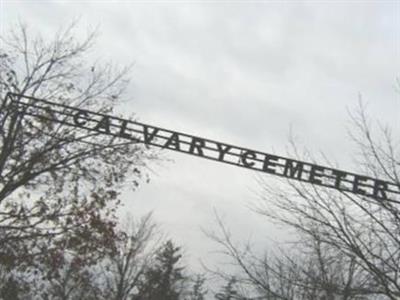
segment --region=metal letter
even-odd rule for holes
[[[298,162],[288,159],[286,159],[283,175],[287,177],[301,179],[302,174],[303,170],[303,164],[302,162]],[[296,163],[295,167],[294,165],[293,167],[293,163]]]
[[[226,145],[225,149],[224,147],[223,149],[223,145],[224,144],[216,143],[218,148],[219,154],[218,160],[221,161],[223,161],[223,159],[226,153],[228,153],[228,151],[233,147]]]
[[[315,165],[311,165],[311,168],[309,176],[309,181],[314,184],[320,184],[321,186],[322,182],[321,177],[325,176],[324,175],[324,168],[320,166]]]
[[[133,141],[170,149],[230,164],[236,164],[230,156],[238,157],[239,161],[237,165],[268,173],[274,174],[292,179],[311,182],[326,187],[359,194],[381,200],[391,201],[400,205],[400,185],[396,182],[389,182],[338,170],[309,163],[277,156],[253,150],[246,150],[242,147],[230,146],[223,143],[161,128],[134,121],[121,119],[66,105],[15,93],[7,93],[6,96],[7,106],[10,105],[10,111],[13,115],[11,120],[15,123],[19,117],[36,117],[73,127],[79,127],[88,130],[129,139]],[[0,104],[0,111],[5,107],[6,101]],[[111,126],[115,127],[116,132],[109,132],[114,130]],[[303,177],[307,171],[308,178]],[[183,144],[188,145],[182,150]],[[96,121],[95,116],[101,120]],[[116,120],[117,124],[111,123]],[[63,119],[57,117],[62,115]],[[68,122],[64,121],[68,117]],[[93,123],[94,126],[88,125]]]
[[[387,183],[383,181],[376,179],[374,185],[373,192],[373,196],[376,198],[378,198],[386,200],[387,198],[386,192],[387,188]],[[377,194],[380,193],[380,196]]]
[[[127,127],[128,121],[126,120],[122,120],[121,127],[120,126],[119,136],[123,137],[124,138],[131,138],[131,135],[125,132],[125,131]]]
[[[249,157],[249,155],[252,159],[256,158],[256,153],[252,151],[249,150],[244,152],[241,155],[241,160],[244,166],[249,168],[253,166],[256,163],[252,162],[248,162],[247,160]]]
[[[99,130],[103,128],[105,133],[110,133],[110,121],[108,116],[104,116],[97,124],[93,129],[97,131],[101,132],[103,132]]]
[[[344,179],[346,177],[346,173],[338,170],[332,170],[332,172],[335,177],[335,186],[334,184],[335,188],[336,188],[340,190],[341,189],[340,184],[343,178]]]
[[[82,121],[78,118],[84,117],[82,118],[87,118],[88,116],[87,112],[83,111],[81,111],[79,110],[74,116],[73,118],[74,122],[77,126],[83,126],[85,125],[87,121],[86,120]]]
[[[366,191],[362,189],[359,188],[359,187],[362,183],[363,180],[364,182],[368,179],[366,177],[357,175],[354,175],[353,189],[351,190],[355,193],[365,195],[366,193]]]
[[[279,157],[273,155],[265,154],[265,157],[263,167],[263,171],[274,174],[276,173],[276,170],[274,168],[279,159]],[[273,168],[270,168],[271,167]]]
[[[150,133],[149,134],[148,127],[149,126],[143,125],[144,142],[145,144],[149,144],[154,138],[159,130],[158,128],[154,128],[152,132]]]
[[[170,149],[172,148],[168,146],[172,145],[176,150],[180,150],[180,143],[178,134],[175,131],[169,138],[166,142],[163,148],[170,148]]]
[[[194,150],[197,149],[197,153],[199,156],[203,156],[203,152],[202,147],[206,146],[205,145],[205,141],[203,139],[195,137],[192,137],[192,141],[190,146],[189,151],[190,154],[194,154]]]

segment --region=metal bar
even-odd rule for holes
[[[287,178],[312,184],[369,197],[379,200],[383,200],[400,203],[400,188],[399,184],[362,175],[298,160],[270,154],[205,138],[167,129],[80,108],[23,95],[9,93],[7,96],[15,106],[21,110],[21,114],[28,116],[62,124],[81,129],[109,135],[166,149],[201,157],[207,159]]]

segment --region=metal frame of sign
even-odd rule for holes
[[[312,184],[369,197],[382,201],[383,200],[400,203],[400,185],[395,183],[307,162],[274,155],[205,138],[121,118],[53,102],[46,100],[18,94],[8,93],[6,97],[17,108],[18,113],[74,127],[80,128],[129,140],[135,142],[189,154],[207,159],[266,173]]]

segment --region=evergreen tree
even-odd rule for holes
[[[207,291],[204,286],[205,282],[205,277],[202,275],[197,275],[193,281],[194,281],[190,291],[189,290],[188,296],[184,299],[187,300],[205,300],[206,298]]]
[[[176,247],[170,240],[163,244],[157,253],[154,266],[150,266],[148,270],[145,273],[142,283],[139,287],[139,292],[135,299],[139,300],[178,300],[183,290],[183,286],[186,279],[183,274],[183,268],[179,265],[182,255],[180,252],[180,247]]]
[[[238,297],[238,293],[235,288],[236,281],[235,277],[232,277],[228,282],[222,289],[222,291],[221,291],[216,294],[215,295],[215,299],[218,300],[232,300],[239,299]]]

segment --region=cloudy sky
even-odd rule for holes
[[[371,115],[400,130],[400,97],[395,88],[396,78],[400,78],[400,1],[186,1],[161,1],[145,2],[123,1],[21,1],[0,0],[0,30],[2,34],[20,20],[28,24],[32,29],[50,37],[60,27],[79,17],[81,32],[99,25],[100,33],[94,56],[120,64],[134,63],[132,82],[129,88],[127,110],[135,112],[140,121],[147,123],[281,155],[286,155],[289,132],[293,132],[300,144],[313,152],[323,152],[344,170],[357,171],[353,161],[354,148],[346,131],[350,127],[348,110],[356,108],[360,92]],[[221,214],[237,239],[252,237],[256,248],[268,247],[271,240],[279,240],[279,236],[273,226],[249,210],[249,203],[256,200],[257,185],[253,171],[208,161],[182,154],[163,153],[174,162],[166,162],[152,166],[154,173],[150,184],[142,186],[138,192],[125,194],[125,210],[138,216],[152,210],[155,218],[166,232],[184,247],[194,268],[199,268],[198,260],[211,261],[213,245],[204,236],[200,228],[213,228],[214,209]]]

